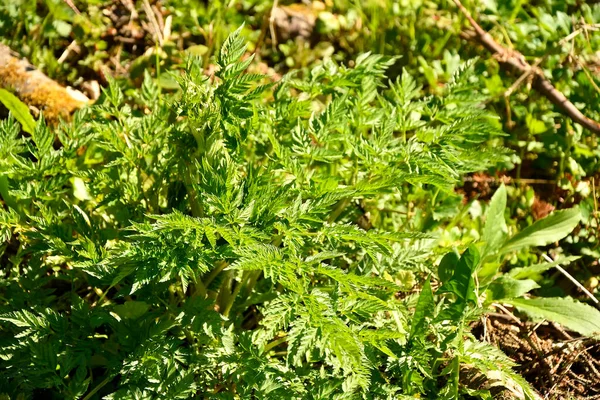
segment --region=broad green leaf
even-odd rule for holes
[[[81,201],[87,200],[91,200],[92,198],[89,193],[86,184],[83,179],[82,179],[78,177],[75,177],[71,179],[71,180],[73,188],[73,193],[74,197]]]
[[[417,304],[414,315],[412,321],[411,329],[409,338],[412,339],[422,331],[425,323],[425,318],[431,316],[433,312],[435,304],[434,303],[433,293],[431,288],[430,279],[428,278],[425,282],[422,289],[418,299]]]
[[[540,286],[534,281],[530,279],[519,280],[507,276],[503,276],[491,283],[488,289],[491,295],[487,300],[490,301],[520,297],[526,293]]]
[[[63,37],[67,37],[71,34],[72,28],[71,24],[68,23],[64,21],[58,20],[53,20],[52,24],[58,34]]]
[[[533,224],[517,234],[505,243],[501,250],[502,253],[517,251],[525,247],[536,246],[544,246],[559,240],[568,235],[580,221],[580,210],[576,207],[570,209],[557,211]]]
[[[23,130],[24,131],[30,134],[33,134],[35,127],[35,121],[29,111],[28,107],[20,100],[14,95],[8,91],[0,88],[0,101],[13,115],[16,119],[21,125]]]
[[[477,299],[475,291],[475,286],[473,277],[473,273],[479,261],[479,253],[475,246],[470,246],[462,255],[458,263],[451,279],[440,288],[440,292],[450,292],[456,295],[460,302],[464,302],[471,301],[475,302]]]
[[[564,298],[546,298],[524,299],[523,298],[506,300],[503,302],[514,305],[519,310],[535,320],[541,320],[546,319],[560,324],[573,331],[585,336],[594,336],[598,337],[600,334],[600,311],[591,306],[577,301],[569,297]]]
[[[579,256],[569,256],[560,258],[550,263],[549,262],[532,265],[527,267],[517,268],[512,269],[508,271],[507,275],[515,279],[536,278],[542,273],[550,269],[559,264],[566,265],[570,263],[579,259]]]
[[[448,282],[452,277],[456,268],[456,266],[459,260],[459,256],[453,251],[446,254],[442,259],[438,267],[438,276],[441,282],[444,283]]]
[[[148,311],[149,307],[147,303],[140,301],[128,301],[121,305],[115,305],[114,310],[121,318],[128,319],[135,319],[140,317]]]
[[[486,213],[485,223],[483,231],[482,239],[485,244],[483,251],[482,257],[492,254],[498,250],[502,245],[507,234],[507,229],[504,214],[507,201],[507,195],[505,187],[503,183],[497,190],[490,201],[489,207]]]
[[[497,261],[491,262],[482,262],[480,266],[477,271],[477,278],[479,282],[480,286],[486,286],[494,280],[497,276],[497,274],[502,263]],[[499,260],[496,257],[495,260]]]

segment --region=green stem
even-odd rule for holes
[[[431,200],[431,204],[432,208],[435,208],[436,200],[437,202],[437,197],[440,192],[440,191],[439,187],[435,192]]]
[[[207,296],[207,291],[204,285],[200,279],[197,279],[195,283],[194,284],[194,290],[192,293],[191,297],[196,297],[200,296],[204,298],[208,297]]]
[[[197,193],[193,186],[192,181],[189,170],[189,164],[188,167],[188,172],[184,176],[186,189],[189,199],[191,209],[193,217],[200,218],[204,216],[203,207],[198,198]]]
[[[334,222],[342,213],[348,205],[350,202],[350,200],[346,198],[339,201],[330,215],[328,221],[330,223]]]
[[[5,175],[0,175],[0,195],[4,201],[9,207],[18,212],[22,215],[24,215],[18,206],[16,199],[10,195],[9,190],[10,190],[9,186],[8,177]]]
[[[255,271],[251,271],[249,275],[249,277],[244,285],[243,297],[244,301],[251,295],[252,291],[263,271],[261,270],[257,270]]]
[[[265,354],[269,352],[272,349],[280,344],[285,342],[287,339],[287,337],[285,336],[281,337],[281,338],[274,340],[266,345],[265,346],[263,350],[264,355]]]
[[[159,99],[161,96],[162,89],[160,79],[160,61],[159,52],[160,46],[159,48],[158,43],[156,43],[155,48],[155,53],[156,73],[156,83],[159,90]]]
[[[96,304],[100,305],[105,298],[109,290],[110,291],[114,286],[115,285],[111,285],[104,291],[102,293],[98,300],[97,299]]]
[[[228,265],[229,264],[225,261],[219,261],[215,269],[212,270],[204,281],[203,284],[205,288],[208,288],[209,286],[219,273],[221,273]]]
[[[223,313],[223,309],[224,310],[231,294],[231,285],[233,278],[233,271],[226,271],[222,282],[217,293],[217,297],[216,301],[218,308],[219,312]]]
[[[83,400],[87,400],[91,399],[93,395],[94,395],[104,386],[112,380],[112,376],[108,376],[93,389],[83,398]]]
[[[237,283],[232,293],[227,292],[224,297],[225,301],[222,308],[222,316],[228,317],[235,300],[241,289],[245,285],[241,284],[248,278],[249,273],[252,271],[244,271],[242,277],[241,282]],[[222,289],[224,290],[229,291],[228,285]],[[233,282],[233,270],[232,274],[230,282]]]
[[[524,161],[526,153],[526,145],[527,147],[526,143],[524,146],[520,148],[519,155],[520,159],[520,163],[517,165],[516,178],[517,181],[521,179],[521,173],[522,165]],[[530,140],[530,135],[528,132],[525,141],[527,144]]]

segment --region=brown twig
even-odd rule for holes
[[[81,13],[72,1],[73,0],[64,0],[64,1],[77,15],[81,15]]]
[[[481,28],[468,11],[459,0],[453,0],[456,5],[469,22],[474,31],[472,34],[464,34],[463,37],[470,39],[474,39],[481,43],[484,47],[494,55],[503,66],[522,75],[527,74],[534,74],[533,86],[552,103],[559,108],[571,119],[594,133],[600,133],[600,123],[589,118],[584,115],[559,91],[544,77],[542,72],[539,68],[531,66],[520,52],[507,49],[492,38],[490,34]]]
[[[600,301],[588,290],[578,281],[563,268],[560,264],[556,264],[555,267],[560,272],[585,294],[595,303],[596,307],[600,307]],[[546,254],[542,254],[542,256],[546,261],[551,263],[555,261],[550,257]]]
[[[273,3],[271,10],[269,14],[269,26],[271,37],[273,50],[275,51],[277,46],[277,36],[276,34],[274,25],[275,21],[274,10],[277,9],[278,5],[278,0],[274,0]]]

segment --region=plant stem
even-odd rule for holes
[[[263,271],[262,270],[258,270],[256,271],[251,271],[249,275],[249,277],[244,285],[243,298],[245,300],[251,295],[252,291]]]
[[[237,283],[233,292],[229,293],[225,296],[226,301],[222,310],[222,315],[228,317],[235,300],[243,285],[242,282],[246,280],[251,271],[244,271],[242,277],[241,282]],[[223,290],[228,290],[226,286]],[[233,276],[231,280],[233,281]]]
[[[216,304],[217,302],[219,312],[223,314],[230,300],[231,294],[231,286],[233,279],[233,271],[226,271],[225,276],[218,290]]]
[[[333,222],[338,218],[348,205],[351,201],[347,198],[339,201],[334,209],[330,215],[328,222],[332,223]]]
[[[281,337],[281,338],[274,340],[266,345],[265,346],[263,350],[264,355],[265,354],[269,352],[272,349],[280,344],[285,342],[287,339],[287,337],[285,336]]]
[[[196,279],[198,280],[194,283],[194,290],[192,293],[191,297],[195,297],[200,296],[206,298],[207,296],[207,291],[204,285],[200,279]]]
[[[228,265],[229,264],[225,261],[219,261],[217,264],[216,268],[212,270],[204,281],[203,284],[205,288],[208,288],[209,286],[219,273],[221,273]]]
[[[189,170],[189,165],[188,167],[188,171],[185,175],[185,184],[187,193],[189,197],[189,201],[193,217],[200,218],[204,216],[204,211],[202,205],[199,200],[197,193],[192,184],[192,181]]]
[[[83,398],[83,400],[87,400],[91,399],[93,395],[94,395],[104,386],[111,381],[112,377],[110,376],[108,376],[93,389]]]

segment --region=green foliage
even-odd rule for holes
[[[435,96],[421,98],[418,83],[407,71],[387,85],[386,74],[399,60],[369,53],[358,56],[351,68],[327,59],[304,74],[291,72],[275,85],[264,76],[245,72],[253,58],[245,58],[246,44],[239,29],[226,39],[215,61],[218,69],[211,78],[203,73],[202,60],[190,56],[182,73],[173,75],[181,90],[168,94],[146,73],[139,95],[148,113],[132,108],[117,80],[110,80],[99,104],[76,114],[73,121],[52,129],[38,120],[32,136],[22,135],[13,117],[0,123],[0,193],[5,204],[0,210],[0,231],[3,278],[0,289],[0,392],[11,396],[95,399],[208,398],[456,398],[474,393],[462,377],[465,366],[516,384],[528,399],[535,397],[532,389],[510,369],[514,365],[500,352],[475,340],[469,332],[470,323],[486,312],[488,284],[493,299],[501,299],[540,317],[554,319],[583,334],[594,332],[590,325],[578,325],[553,310],[552,300],[518,298],[535,287],[521,275],[498,278],[503,253],[556,241],[566,236],[580,219],[578,210],[559,211],[506,240],[505,229],[506,188],[499,189],[488,210],[481,242],[472,243],[459,257],[453,250],[443,257],[436,279],[434,264],[447,249],[438,247],[439,225],[422,225],[415,229],[395,210],[419,192],[451,201],[455,185],[463,175],[504,161],[509,152],[492,144],[502,135],[497,117],[484,109],[472,62],[457,67],[448,85]],[[366,203],[379,215],[365,227]],[[415,281],[427,277],[418,297],[410,293]],[[490,389],[480,389],[477,396],[490,399]],[[569,302],[571,309],[582,313],[583,304]]]
[[[5,89],[0,89],[0,102],[8,109],[21,125],[23,130],[28,133],[32,134],[34,130],[35,126],[35,121],[31,115],[27,106],[23,103],[14,95]]]
[[[543,246],[564,238],[568,234],[577,226],[580,220],[580,213],[578,209],[572,208],[573,209],[557,211],[550,216],[540,220],[525,229],[514,236],[504,244],[501,250],[503,252],[509,252],[518,250],[524,247],[535,246]]]
[[[488,290],[487,302],[500,300],[513,305],[533,318],[542,318],[557,322],[583,335],[590,336],[597,335],[598,327],[595,323],[588,323],[588,319],[594,320],[600,320],[600,313],[592,307],[569,298],[540,298],[534,299],[522,297],[532,290],[540,287],[533,278],[538,277],[541,273],[562,263],[568,263],[577,257],[567,257],[555,262],[538,264],[520,268],[516,268],[506,274],[496,274],[497,270],[491,269],[498,266],[497,259],[499,255],[531,246],[543,246],[566,237],[580,221],[580,211],[576,208],[557,211],[526,228],[520,232],[507,239],[503,227],[505,223],[504,214],[506,206],[506,189],[502,185],[493,196],[486,217],[483,238],[488,240],[483,247],[487,253],[492,268],[484,266],[479,273],[483,285],[479,288]],[[493,232],[493,225],[500,227],[499,233]],[[458,272],[460,263],[456,270]]]
[[[505,213],[507,201],[506,187],[502,184],[493,195],[485,216],[485,223],[483,231],[482,239],[485,244],[484,250],[483,251],[484,255],[493,254],[498,251],[504,242],[507,235],[507,228],[505,218]]]
[[[596,309],[588,305],[577,302],[570,298],[537,298],[535,299],[518,299],[504,300],[508,303],[513,305],[531,317],[538,320],[543,319],[548,319],[557,322],[574,331],[586,336],[598,337],[600,333],[600,312]]]

